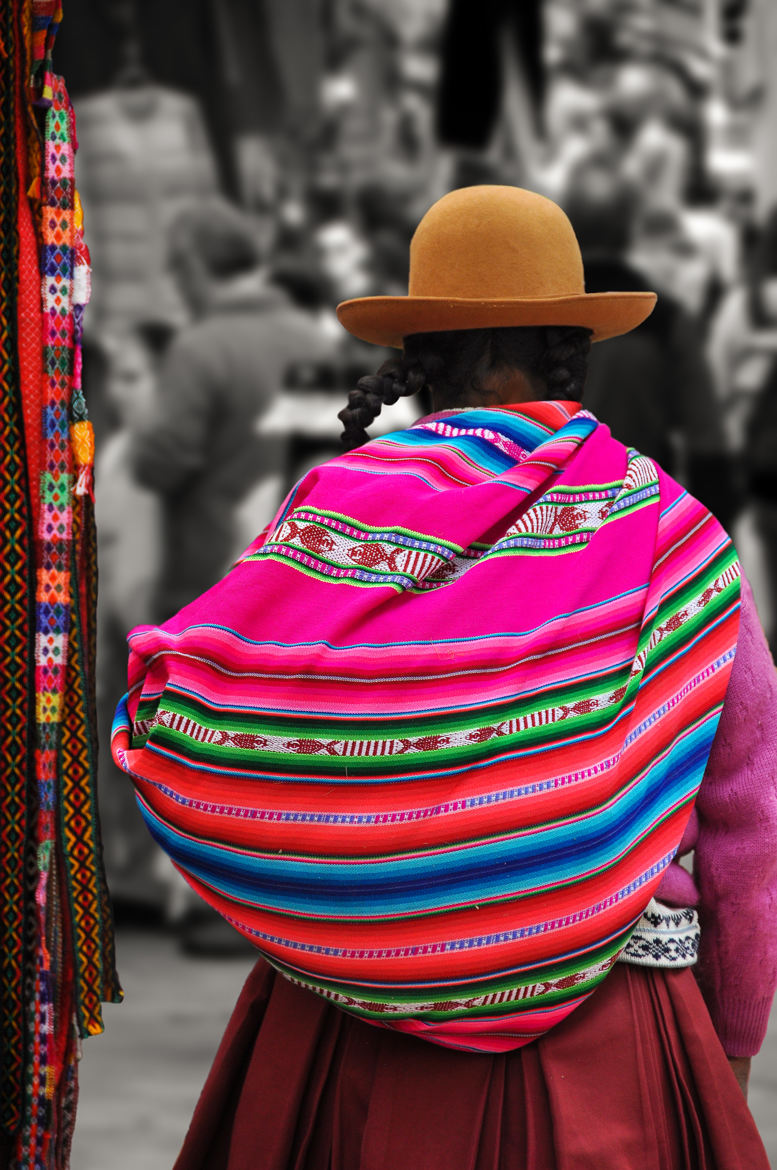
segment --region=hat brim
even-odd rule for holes
[[[450,298],[399,296],[379,296],[350,299],[337,306],[338,319],[347,331],[361,340],[381,346],[403,348],[403,338],[416,333],[506,327],[559,325],[584,327],[592,330],[592,341],[600,341],[629,332],[649,316],[657,300],[656,293],[639,291],[588,293],[541,299],[481,300]]]

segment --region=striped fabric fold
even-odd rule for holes
[[[221,582],[161,627],[141,627],[130,635],[129,695],[117,709],[113,755],[133,780],[148,827],[197,892],[243,932],[284,976],[367,1020],[456,1048],[501,1052],[529,1042],[563,1019],[599,985],[621,953],[676,851],[704,771],[736,649],[740,570],[731,542],[711,514],[648,459],[614,441],[607,428],[575,404],[545,402],[438,414],[314,469],[298,484],[271,525]]]

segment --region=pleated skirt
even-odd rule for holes
[[[603,986],[567,1019],[538,1042],[499,1056],[462,1053],[366,1024],[280,977],[260,960],[245,983],[202,1094],[174,1170],[465,1170],[769,1170],[768,1160],[754,1123],[716,1035],[690,969],[667,971],[618,964]]]

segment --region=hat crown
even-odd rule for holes
[[[499,301],[504,300],[560,297],[585,293],[584,276],[580,249],[570,221],[560,207],[542,195],[517,187],[486,185],[454,190],[435,203],[420,221],[410,246],[409,296]]]

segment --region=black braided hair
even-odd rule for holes
[[[577,327],[548,327],[544,328],[546,348],[540,363],[539,373],[546,386],[546,398],[552,400],[582,401],[592,337],[588,330]]]
[[[431,387],[432,379],[437,380],[442,370],[441,361],[432,354],[426,354],[411,358],[406,352],[404,358],[390,359],[381,366],[377,373],[360,378],[355,389],[349,392],[348,404],[338,415],[345,428],[342,435],[343,448],[347,451],[366,443],[369,439],[366,427],[370,425],[379,414],[384,405],[393,405],[401,396],[411,396]]]
[[[342,437],[344,450],[351,450],[368,441],[367,427],[375,420],[384,405],[392,405],[400,397],[428,391],[435,409],[446,409],[476,402],[487,403],[498,397],[498,387],[516,371],[523,373],[538,398],[581,401],[591,341],[589,329],[572,326],[547,326],[451,331],[406,336],[403,356],[386,361],[375,374],[361,378],[348,396],[348,404],[338,415],[345,427]]]

